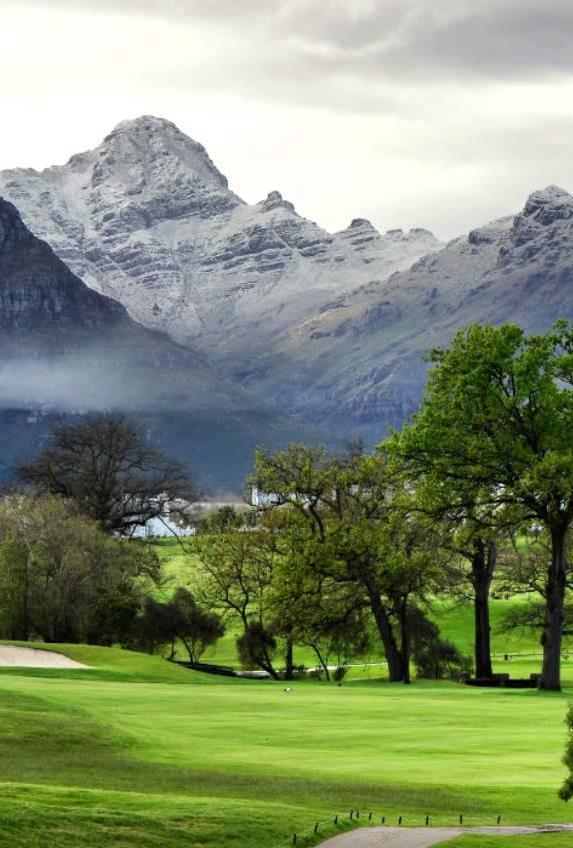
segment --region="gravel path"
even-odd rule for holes
[[[461,835],[470,833],[475,834],[504,836],[527,835],[548,832],[573,832],[573,824],[558,824],[554,825],[528,826],[455,827],[434,828],[434,827],[407,828],[384,826],[386,827],[360,828],[354,831],[336,836],[321,843],[319,848],[428,848]]]
[[[75,661],[64,655],[52,651],[22,647],[0,645],[0,666],[26,667],[47,668],[87,668],[87,666]]]

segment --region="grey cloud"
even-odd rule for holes
[[[394,0],[231,0],[97,0],[72,0],[58,0],[58,6],[106,11],[123,11],[145,16],[154,15],[183,20],[200,20],[222,25],[231,18],[239,35],[237,47],[245,63],[256,62],[259,55],[245,55],[244,43],[263,45],[263,56],[272,57],[274,51],[296,76],[302,63],[307,74],[327,77],[344,73],[359,79],[383,81],[397,79],[419,81],[456,77],[471,79],[534,79],[551,74],[570,74],[573,70],[573,51],[569,48],[573,29],[573,4],[568,0],[546,0],[541,9],[539,0]],[[54,0],[34,0],[37,6],[54,7]],[[265,70],[273,74],[274,63],[268,60]]]
[[[76,11],[98,12],[105,13],[113,12],[178,19],[185,19],[191,17],[210,19],[232,18],[244,18],[253,13],[263,17],[274,14],[277,5],[282,5],[276,0],[21,0],[21,4],[40,8],[45,7],[49,9],[70,9]],[[0,0],[0,6],[9,5],[14,0]]]
[[[296,17],[293,13],[283,18],[280,34],[290,39],[291,54],[311,60],[317,73],[345,73],[362,80],[422,82],[432,80],[530,80],[553,74],[570,74],[573,70],[573,54],[570,48],[570,40],[573,29],[573,5],[567,0],[550,0],[540,12],[539,3],[532,0],[492,0],[479,3],[462,0],[454,4],[449,0],[429,3],[411,0],[398,4],[393,2],[377,3],[357,15],[354,4],[324,3],[316,5],[314,15]]]

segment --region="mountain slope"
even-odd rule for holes
[[[246,204],[228,189],[227,181],[210,160],[205,149],[167,121],[147,116],[120,124],[96,149],[74,156],[66,165],[39,172],[27,169],[0,172],[0,192],[17,205],[30,229],[50,243],[58,255],[91,287],[119,300],[140,323],[167,331],[179,342],[192,342],[237,376],[252,368],[252,359],[265,352],[279,333],[321,309],[328,301],[368,282],[385,277],[439,246],[439,242],[426,230],[392,231],[382,236],[366,220],[355,219],[348,229],[333,235],[297,214],[293,206],[276,191],[255,206]]]
[[[309,421],[325,416],[341,429],[349,419],[375,439],[387,425],[399,426],[418,404],[423,391],[425,369],[422,357],[430,347],[446,344],[457,329],[473,322],[517,322],[529,331],[548,330],[557,317],[573,318],[573,197],[564,190],[551,186],[531,194],[520,214],[488,224],[454,240],[439,251],[416,262],[412,268],[354,292],[292,330],[276,347],[272,371],[281,377],[281,362],[288,373],[294,373],[303,362],[299,352],[304,350],[305,384],[291,388],[289,409],[293,412],[302,410]]]
[[[0,404],[2,423],[0,453],[5,474],[12,462],[36,446],[55,417],[93,410],[116,409],[135,415],[148,426],[150,436],[190,461],[211,485],[237,486],[251,465],[253,444],[282,442],[301,436],[300,428],[264,406],[258,399],[221,378],[197,351],[178,345],[165,334],[142,327],[130,318],[123,306],[85,286],[53,252],[47,244],[29,233],[14,206],[0,198]]]

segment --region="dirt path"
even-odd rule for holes
[[[547,832],[573,832],[573,824],[558,824],[554,825],[526,826],[457,827],[448,827],[438,828],[430,827],[410,828],[392,827],[388,826],[382,827],[363,828],[344,834],[340,834],[321,843],[319,848],[428,848],[461,835],[468,834],[496,835],[501,836],[530,835]]]
[[[47,668],[87,668],[87,666],[75,661],[64,655],[48,650],[11,646],[0,645],[0,666],[24,667]]]

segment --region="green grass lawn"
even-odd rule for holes
[[[506,837],[502,836],[462,836],[442,844],[444,848],[481,848],[573,848],[573,833],[548,833],[523,836]]]
[[[573,811],[555,796],[565,772],[560,762],[565,740],[564,715],[573,690],[573,660],[565,659],[563,678],[569,688],[560,694],[523,690],[472,689],[452,683],[418,683],[410,687],[385,683],[383,666],[353,667],[342,686],[297,681],[289,695],[280,682],[235,680],[190,672],[157,657],[122,650],[84,646],[49,645],[90,667],[84,670],[0,669],[0,848],[97,848],[112,845],[121,848],[222,848],[235,845],[251,848],[286,848],[296,831],[302,848],[351,825],[349,810],[361,810],[360,824],[372,821],[421,825],[428,814],[434,824],[456,824],[461,813],[466,824],[494,824],[499,813],[504,824],[571,820]],[[496,669],[522,677],[540,669],[540,650],[535,634],[524,632],[501,634],[498,624],[507,607],[524,601],[513,599],[492,601]],[[470,607],[436,602],[431,612],[446,637],[471,653],[472,612]],[[178,584],[192,587],[195,564],[175,540],[155,544],[169,578],[159,594],[167,598]],[[492,848],[500,843],[509,848],[573,848],[572,834],[503,839],[467,835],[451,843],[456,848]],[[237,666],[233,627],[204,659]],[[308,666],[316,664],[311,651],[298,650],[295,660]],[[356,662],[378,662],[384,659],[375,647]]]
[[[308,828],[317,820],[328,822],[336,813],[345,814],[356,808],[395,823],[400,814],[406,824],[421,824],[428,813],[434,824],[455,824],[461,812],[466,823],[493,823],[499,812],[505,823],[568,820],[573,811],[554,794],[564,774],[560,761],[564,740],[563,718],[571,691],[560,694],[505,690],[475,690],[454,684],[420,683],[411,687],[357,681],[339,686],[307,682],[294,684],[294,693],[287,694],[280,683],[213,678],[183,670],[153,657],[104,648],[55,646],[73,658],[98,666],[87,671],[5,670],[0,678],[0,845],[66,848],[73,846],[206,846],[218,848],[235,844],[265,848],[288,844],[292,831],[307,833],[297,844],[311,844]],[[334,826],[321,825],[321,834],[333,832]]]

